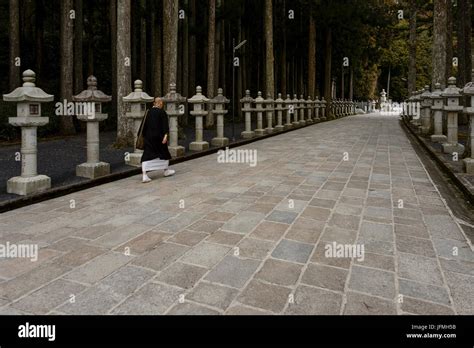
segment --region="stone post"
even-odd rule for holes
[[[320,103],[321,115],[320,119],[324,121],[328,120],[327,119],[326,114],[327,102],[323,96],[321,99]]]
[[[470,119],[469,123],[470,127],[469,126],[470,132],[470,148],[471,150],[470,157],[463,159],[463,165],[465,170],[467,174],[474,174],[474,70],[473,68],[471,82],[467,83],[462,91],[465,96],[470,97],[471,101],[470,103],[470,107],[465,107],[464,112],[469,115]]]
[[[245,114],[245,129],[246,130],[241,133],[242,138],[247,139],[252,138],[255,136],[255,132],[251,130],[252,123],[251,120],[251,116],[253,109],[252,111],[251,105],[254,101],[254,100],[250,95],[250,91],[246,89],[246,95],[240,101],[242,104],[242,110]]]
[[[293,123],[292,121],[293,127],[299,127],[299,101],[296,94],[295,93],[292,100],[292,104],[294,113]]]
[[[182,115],[184,111],[184,106],[181,112],[181,104],[185,102],[186,98],[181,96],[180,94],[176,92],[176,83],[170,83],[169,87],[169,91],[163,99],[166,104],[166,112],[169,117],[169,127],[170,131],[169,138],[169,144],[168,148],[170,153],[173,157],[180,157],[184,156],[185,152],[185,147],[178,145],[178,116]]]
[[[134,153],[128,154],[125,158],[125,163],[130,166],[141,167],[141,159],[143,152],[143,150],[136,149],[136,144],[139,128],[146,111],[146,102],[153,102],[153,97],[149,96],[147,93],[142,90],[143,84],[141,80],[136,80],[134,83],[134,91],[129,94],[129,95],[122,98],[124,102],[130,104],[130,109],[126,113],[126,117],[132,119],[134,127],[133,129],[134,143]]]
[[[89,76],[87,80],[88,89],[73,97],[74,101],[82,103],[82,113],[78,114],[76,118],[87,123],[87,162],[76,166],[76,175],[92,179],[110,174],[110,167],[109,163],[101,162],[99,158],[100,147],[99,130],[99,122],[107,119],[109,115],[102,113],[102,103],[111,101],[112,97],[104,94],[103,92],[97,89],[97,79],[93,76]]]
[[[444,109],[447,113],[447,143],[442,144],[443,152],[451,154],[456,152],[460,157],[464,151],[464,146],[458,143],[458,113],[462,111],[463,107],[459,103],[461,95],[460,93],[460,89],[456,87],[456,78],[451,76],[448,80],[448,86],[441,94],[446,100],[444,107]]]
[[[283,112],[285,109],[283,105],[284,101],[282,98],[282,97],[281,93],[278,93],[278,97],[275,101],[276,105],[275,109],[277,113],[277,125],[275,126],[275,130],[278,132],[284,130],[283,121]]]
[[[431,94],[429,90],[431,88],[427,85],[426,85],[423,92],[420,97],[421,99],[421,125],[420,130],[421,134],[426,135],[430,132],[431,114],[431,104],[432,106]]]
[[[442,92],[440,83],[436,83],[434,91],[431,95],[432,105],[431,109],[433,110],[434,128],[434,133],[431,137],[431,141],[434,142],[443,143],[447,141],[447,137],[443,133],[443,113],[444,99],[441,95]]]
[[[53,101],[54,96],[46,93],[41,89],[35,86],[36,74],[31,70],[27,70],[23,72],[23,85],[10,93],[3,95],[3,100],[7,102],[17,102],[17,117],[9,117],[9,123],[14,126],[21,127],[21,176],[13,177],[7,181],[7,192],[19,195],[28,195],[46,190],[51,187],[51,179],[45,175],[38,175],[37,170],[37,127],[46,125],[49,121],[49,117],[41,117],[41,103],[49,102]]]
[[[225,108],[225,104],[229,103],[231,101],[224,96],[223,95],[223,89],[218,87],[218,93],[216,97],[209,101],[209,103],[214,104],[214,109],[212,112],[216,115],[217,129],[217,136],[212,139],[211,142],[212,146],[222,147],[229,145],[229,139],[224,136],[224,115],[228,112]]]
[[[292,112],[294,112],[292,105],[292,101],[289,93],[288,95],[287,93],[287,97],[284,101],[286,113],[286,122],[284,126],[284,128],[285,130],[293,128],[293,125],[291,120]]]
[[[274,130],[272,125],[274,108],[274,101],[271,95],[267,93],[267,99],[263,102],[265,105],[266,114],[267,118],[267,128],[265,128],[266,135],[267,134],[272,134]]]
[[[188,148],[192,151],[201,151],[209,149],[209,143],[203,140],[203,117],[209,114],[205,109],[205,104],[210,100],[202,94],[202,89],[199,85],[196,88],[196,94],[192,98],[188,99],[188,103],[193,105],[193,110],[189,113],[195,117],[195,141],[191,142]]]
[[[420,91],[416,91],[413,96],[412,103],[412,123],[415,127],[419,127],[421,124],[421,106],[420,102],[421,100],[420,95],[421,95]]]
[[[306,103],[304,99],[304,97],[302,94],[300,95],[299,104],[300,113],[299,124],[300,126],[304,126],[306,124],[305,117],[305,111]]]
[[[309,124],[313,123],[313,117],[312,119],[313,111],[312,113],[313,106],[313,102],[310,95],[309,97],[308,95],[308,99],[306,100],[307,110],[307,116],[306,123]]]
[[[319,122],[321,121],[319,117],[320,111],[320,101],[318,96],[317,95],[314,101],[314,120],[315,122]]]
[[[263,113],[264,111],[263,106],[264,100],[262,97],[262,92],[259,91],[258,94],[257,98],[255,100],[255,109],[257,113],[257,129],[255,129],[255,133],[257,136],[261,136],[265,134],[265,130],[263,128]]]

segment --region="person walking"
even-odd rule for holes
[[[161,98],[157,97],[154,100],[153,106],[149,111],[143,126],[144,150],[141,160],[143,177],[142,182],[147,183],[151,182],[151,178],[147,174],[147,172],[162,170],[164,170],[164,176],[166,177],[174,175],[175,171],[169,168],[169,161],[171,158],[168,148],[168,138],[169,130],[168,115],[163,109],[163,102]]]

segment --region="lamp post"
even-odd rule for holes
[[[236,66],[240,67],[240,61],[235,57],[236,51],[244,45],[247,41],[248,40],[245,40],[241,42],[236,46],[235,45],[235,37],[233,40],[233,56],[232,63],[233,61],[232,78],[232,102],[233,106],[232,115],[232,141],[235,142],[235,118],[236,106],[235,85],[235,70]]]

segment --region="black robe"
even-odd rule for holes
[[[168,115],[163,109],[157,108],[151,108],[148,113],[143,129],[144,143],[144,151],[141,160],[141,162],[153,160],[158,158],[162,160],[167,160],[172,159],[168,149],[168,145],[162,143],[164,137],[167,133],[169,138],[169,128]]]

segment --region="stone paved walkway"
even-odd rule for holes
[[[369,115],[351,117],[309,127],[250,144],[242,148],[258,150],[258,165],[252,168],[247,164],[218,164],[216,154],[176,165],[177,175],[168,179],[156,174],[152,183],[142,184],[138,176],[83,191],[0,215],[0,243],[39,244],[41,248],[38,262],[22,259],[5,259],[0,261],[0,314],[369,314],[474,314],[474,256],[459,228],[400,127],[396,117]],[[365,247],[365,260],[325,256],[325,245],[356,244]]]

